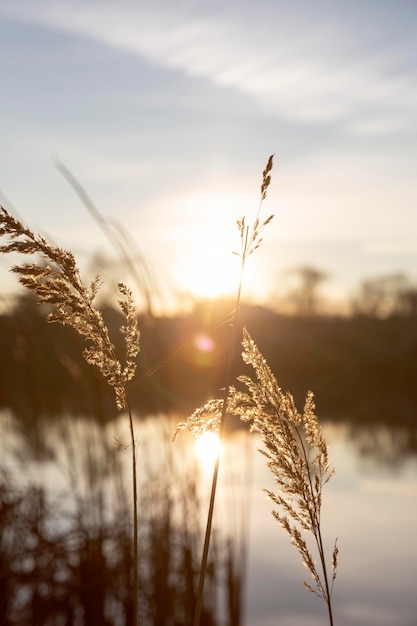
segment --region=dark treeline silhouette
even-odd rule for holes
[[[315,315],[282,315],[261,307],[243,306],[241,318],[268,361],[282,388],[291,390],[298,404],[302,403],[307,389],[314,392],[320,416],[327,419],[352,421],[364,424],[377,421],[413,428],[416,424],[417,404],[417,315],[393,314],[383,319],[371,315],[357,314],[346,318]],[[46,312],[29,297],[18,300],[12,311],[0,317],[0,407],[7,408],[29,429],[38,419],[59,414],[90,415],[103,423],[115,416],[112,392],[95,369],[84,362],[82,353],[85,343],[70,329],[46,322]],[[140,319],[141,343],[136,380],[130,390],[133,407],[138,414],[178,411],[188,412],[212,396],[217,396],[223,381],[230,327],[227,319],[211,331],[210,326],[228,312],[227,304],[198,306],[190,315]],[[101,309],[118,348],[118,329],[122,322],[119,313],[108,305]],[[235,376],[245,370],[238,345],[234,362]],[[171,355],[167,362],[149,375],[145,376]]]
[[[417,391],[415,383],[417,372],[417,317],[392,316],[383,320],[366,316],[340,317],[324,317],[280,316],[265,310],[260,309],[247,312],[248,326],[283,388],[291,390],[299,405],[307,389],[314,391],[319,413],[323,418],[359,423],[364,425],[374,422],[383,422],[395,426],[416,427]]]
[[[360,315],[375,318],[383,319],[393,316],[417,316],[417,286],[405,273],[395,272],[362,280],[346,302],[346,308],[354,316]],[[302,265],[288,270],[283,273],[283,284],[289,277],[294,284],[287,284],[281,293],[277,292],[273,297],[277,309],[290,314],[310,317],[331,310],[335,305],[327,301],[321,290],[322,284],[330,278],[329,273],[310,265]]]

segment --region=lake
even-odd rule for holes
[[[406,434],[377,426],[354,430],[346,424],[324,424],[324,432],[330,447],[330,460],[337,473],[325,487],[323,507],[323,532],[330,559],[336,537],[340,551],[338,573],[333,592],[334,617],[336,626],[417,626],[417,456],[407,450]],[[322,626],[327,623],[327,610],[324,602],[306,591],[300,582],[303,578],[310,582],[308,573],[286,535],[271,514],[271,504],[261,489],[274,487],[263,457],[257,450],[260,441],[257,436],[238,431],[228,435],[223,448],[215,513],[215,526],[234,537],[243,539],[247,549],[244,605],[246,626]],[[76,457],[84,442],[97,438],[97,427],[84,420],[66,420],[59,425],[45,428],[43,458],[34,459],[18,444],[21,439],[9,414],[3,413],[1,421],[1,464],[18,482],[43,484],[54,497],[68,486],[70,473],[75,473],[68,450],[70,438],[72,452]],[[139,466],[139,476],[162,475],[173,471],[194,472],[197,463],[203,519],[207,505],[211,479],[211,468],[194,459],[194,443],[188,434],[181,435],[176,443],[170,443],[176,420],[158,416],[137,423]],[[108,425],[103,432],[108,445],[115,447],[114,438],[129,443],[127,420],[121,419]],[[129,451],[121,448],[118,453],[129,477]],[[56,458],[46,458],[51,446]]]
[[[334,619],[337,626],[412,626],[417,624],[417,542],[415,533],[417,526],[417,458],[398,458],[388,463],[390,450],[370,449],[364,457],[358,450],[358,444],[372,436],[351,440],[347,426],[328,426],[324,429],[330,448],[331,463],[336,469],[335,475],[325,488],[323,511],[324,532],[330,557],[336,536],[340,552],[338,571],[333,594]],[[326,623],[325,603],[306,591],[299,583],[300,579],[309,576],[295,550],[290,546],[286,534],[268,512],[272,508],[259,489],[269,483],[269,475],[259,454],[254,459],[254,483],[252,489],[252,515],[246,608],[248,625],[265,626],[316,626]],[[391,444],[386,432],[372,433],[377,441],[386,440],[386,446]]]

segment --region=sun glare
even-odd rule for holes
[[[239,260],[232,252],[239,250],[240,242],[236,221],[240,215],[242,200],[239,196],[228,193],[203,193],[184,200],[183,209],[187,216],[187,231],[183,233],[183,242],[182,255],[179,266],[179,278],[184,288],[199,298],[213,298],[225,295],[230,295],[235,292],[240,269]]]
[[[184,276],[184,283],[188,291],[198,298],[214,298],[233,293],[236,282],[235,272],[231,271],[231,268],[227,267],[226,263],[222,264],[216,263],[214,259],[206,257],[192,268],[187,269]]]
[[[204,470],[210,470],[213,466],[220,453],[220,440],[218,434],[211,432],[206,432],[198,438],[198,439],[195,443],[195,453]]]

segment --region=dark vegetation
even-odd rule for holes
[[[63,491],[52,496],[44,487],[30,485],[23,487],[13,483],[6,474],[1,477],[0,486],[0,622],[2,626],[82,626],[132,626],[131,580],[133,567],[131,548],[131,527],[129,523],[128,501],[123,502],[122,497],[125,493],[119,491],[119,498],[112,502],[111,514],[104,504],[109,485],[98,472],[99,466],[92,463],[94,487],[81,498],[79,493]],[[161,481],[151,480],[147,486],[147,493],[142,494],[144,505],[140,521],[140,545],[139,606],[142,624],[157,626],[187,626],[194,609],[201,549],[199,521],[200,511],[194,484],[181,482],[179,495],[169,484],[161,485]],[[235,601],[239,594],[239,579],[233,576],[237,566],[233,551],[225,540],[217,540],[210,561],[204,611],[201,622],[203,626],[215,626],[217,622],[219,594],[226,602],[226,616],[222,624],[234,626],[240,623]]]
[[[284,389],[291,389],[297,402],[302,403],[307,390],[313,389],[320,412],[324,419],[349,421],[364,424],[378,421],[394,426],[415,428],[417,412],[417,316],[393,314],[383,319],[360,314],[342,318],[316,315],[281,315],[264,308],[243,306],[240,322],[248,327],[256,343],[263,346],[264,355]],[[96,371],[85,363],[81,355],[85,343],[70,329],[46,322],[46,312],[29,297],[17,301],[13,310],[0,316],[0,407],[10,409],[29,432],[37,420],[65,413],[92,417],[102,423],[115,416],[112,392]],[[229,323],[226,319],[215,328],[209,328],[231,311],[224,304],[210,307],[197,307],[192,314],[180,317],[144,318],[140,320],[141,344],[136,380],[130,388],[133,408],[137,414],[165,412],[188,412],[217,392],[223,381]],[[121,322],[119,313],[111,307],[102,307],[104,318],[115,338]],[[235,375],[242,373],[243,364],[238,349],[234,361]]]

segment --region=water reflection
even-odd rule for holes
[[[417,520],[417,459],[411,455],[392,466],[390,450],[392,439],[382,432],[376,438],[380,445],[372,448],[366,457],[358,445],[357,430],[353,438],[350,426],[328,424],[324,430],[330,445],[330,461],[336,468],[336,475],[326,487],[323,510],[324,532],[330,554],[333,540],[337,536],[340,549],[340,563],[333,596],[336,623],[340,626],[414,625],[417,606],[414,574],[417,551],[417,545],[413,538]],[[302,590],[299,582],[306,574],[285,535],[268,514],[271,505],[258,493],[259,485],[266,486],[269,477],[261,459],[255,458],[255,489],[253,493],[253,507],[257,514],[253,518],[247,606],[248,624],[256,623],[260,626],[271,626],[278,622],[284,626],[325,623],[323,607]],[[394,433],[393,441],[403,441],[402,435]]]
[[[352,426],[349,432],[349,439],[353,440],[354,447],[365,463],[373,463],[377,462],[383,466],[388,466],[393,469],[400,468],[403,464],[417,455],[417,431],[413,429],[390,428],[383,424],[362,427]]]
[[[204,471],[208,472],[213,471],[214,464],[220,453],[220,441],[219,437],[216,433],[208,431],[208,432],[202,434],[195,442],[194,449],[196,456]]]
[[[114,442],[129,443],[128,426],[123,418],[101,427],[86,419],[63,418],[48,423],[38,438],[42,443],[33,456],[10,414],[1,415],[1,528],[14,528],[14,537],[25,537],[44,565],[22,560],[22,543],[3,542],[2,556],[9,578],[0,577],[1,595],[9,600],[1,624],[31,623],[33,607],[19,608],[12,597],[11,585],[24,583],[28,594],[38,598],[42,611],[73,615],[73,623],[84,623],[74,614],[74,605],[85,618],[90,610],[115,624],[125,624],[129,612],[130,532],[130,451]],[[337,626],[414,626],[417,609],[415,582],[417,507],[417,462],[411,434],[379,427],[364,429],[329,423],[324,428],[330,447],[330,459],[337,473],[325,489],[323,512],[324,535],[330,553],[337,535],[340,548],[340,567],[333,594]],[[213,565],[219,581],[230,581],[225,585],[212,581],[206,606],[222,614],[223,624],[232,623],[233,602],[229,586],[234,580],[235,596],[244,593],[245,623],[249,626],[297,626],[325,624],[324,606],[302,588],[300,582],[306,575],[297,553],[271,514],[271,505],[261,489],[274,487],[263,457],[258,453],[259,439],[240,430],[229,435],[223,449],[216,511]],[[177,616],[178,623],[187,624],[186,614],[192,606],[211,477],[200,469],[194,453],[194,441],[186,432],[172,445],[172,436],[177,420],[156,416],[137,423],[141,496],[141,539],[152,559],[146,562],[142,599],[148,611],[146,624],[163,623],[169,613]],[[107,578],[97,579],[88,599],[76,593],[96,571],[107,572]],[[177,590],[167,605],[150,601],[168,588]],[[42,575],[42,587],[32,581]]]

